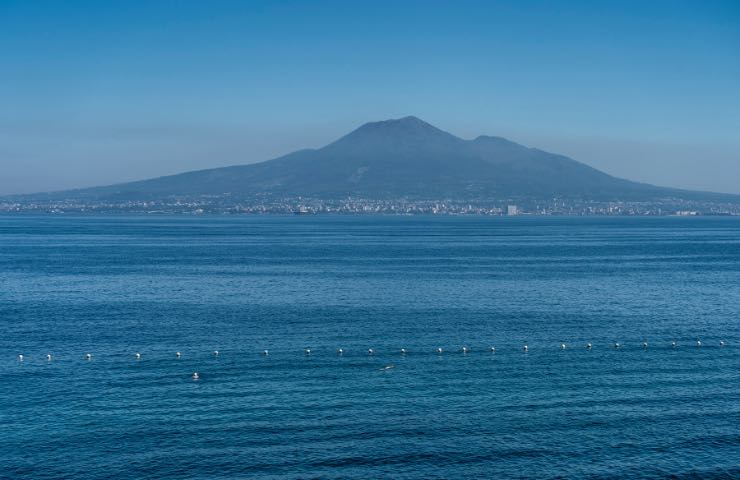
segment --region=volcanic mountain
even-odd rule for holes
[[[129,183],[46,194],[46,198],[101,200],[154,200],[200,196],[229,196],[234,199],[261,196],[310,197],[320,199],[336,199],[350,196],[377,199],[407,198],[472,200],[518,198],[540,199],[557,197],[602,200],[640,200],[673,196],[696,198],[699,193],[663,188],[616,178],[570,158],[521,145],[499,137],[483,136],[466,141],[412,116],[405,118],[367,123],[323,148],[297,151],[278,158],[258,163],[202,170]],[[703,198],[720,194],[700,194]]]

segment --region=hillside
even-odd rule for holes
[[[381,199],[390,198],[457,199],[551,198],[555,196],[599,200],[632,200],[653,199],[667,196],[737,198],[733,196],[675,190],[638,183],[614,177],[567,157],[520,145],[500,137],[482,136],[472,140],[465,140],[443,131],[415,117],[368,123],[323,148],[299,151],[271,160],[259,163],[195,171],[142,181],[39,195],[45,198],[92,200],[158,200],[176,197],[211,196],[229,196],[233,198],[248,198],[256,196],[298,196],[328,199],[344,198],[350,196]]]

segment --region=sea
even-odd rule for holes
[[[336,216],[118,216],[0,215],[0,479],[288,479],[615,478],[740,479],[740,218]]]

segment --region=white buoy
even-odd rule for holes
[[[400,353],[404,355],[408,352],[406,350],[405,348],[401,348]]]
[[[642,344],[643,348],[647,348],[648,347],[648,343],[647,342],[643,342]]]
[[[311,354],[311,350],[308,348],[307,347],[304,351],[306,355],[310,355]]]
[[[674,341],[671,342],[671,347],[674,348],[677,346],[677,343]]]
[[[138,360],[142,359],[141,358],[141,354],[137,352],[135,355],[135,358]]]
[[[490,349],[491,353],[495,353],[496,350],[494,346],[491,346]]]
[[[371,355],[373,355],[374,354],[374,350],[371,348],[368,349],[368,354]]]
[[[340,349],[337,349],[337,354],[339,355],[343,355],[344,351],[342,348],[338,348]]]
[[[175,352],[177,353],[175,354],[177,358],[180,358],[181,356],[181,352],[177,351],[179,352]]]
[[[526,352],[528,351],[528,345],[525,344],[523,347],[523,351]]]
[[[590,350],[591,348],[592,350],[592,345],[591,343],[587,343],[586,348]]]
[[[616,349],[620,348],[620,344],[617,342],[614,343],[614,348],[618,348]]]
[[[88,360],[88,361],[92,359],[92,354],[88,353],[85,355],[85,359]]]
[[[720,341],[720,347],[724,347],[725,346],[725,342],[724,341]]]
[[[264,356],[268,356],[269,355],[269,351],[266,349],[265,350],[264,349],[262,353]]]
[[[217,350],[216,349],[213,353],[214,356],[219,356],[220,354],[221,353]]]
[[[18,360],[21,362],[25,361],[24,360],[24,355],[20,354],[18,356]]]
[[[52,356],[51,354],[47,354],[46,357],[47,361],[51,361],[52,360]]]
[[[700,347],[702,344],[703,343],[699,340],[698,339],[696,343],[697,347]]]
[[[441,354],[443,353],[443,349],[440,347],[436,349],[437,354]]]
[[[467,354],[469,352],[469,348],[467,346],[463,346],[462,348],[462,352],[465,354]]]
[[[192,379],[194,380],[198,380],[200,377],[198,372],[194,372],[192,375]]]
[[[560,346],[561,351],[562,350],[565,350],[566,348],[566,344],[562,343]]]

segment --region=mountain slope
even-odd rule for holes
[[[415,117],[368,123],[323,148],[299,151],[261,163],[202,170],[130,183],[49,194],[49,197],[100,200],[135,200],[212,195],[228,195],[235,198],[248,198],[256,195],[297,196],[331,199],[353,196],[368,198],[487,199],[519,197],[550,198],[554,196],[586,198],[601,200],[634,200],[681,194],[693,196],[697,193],[662,188],[616,178],[569,158],[520,145],[502,138],[482,136],[472,140],[464,140],[441,130]]]

